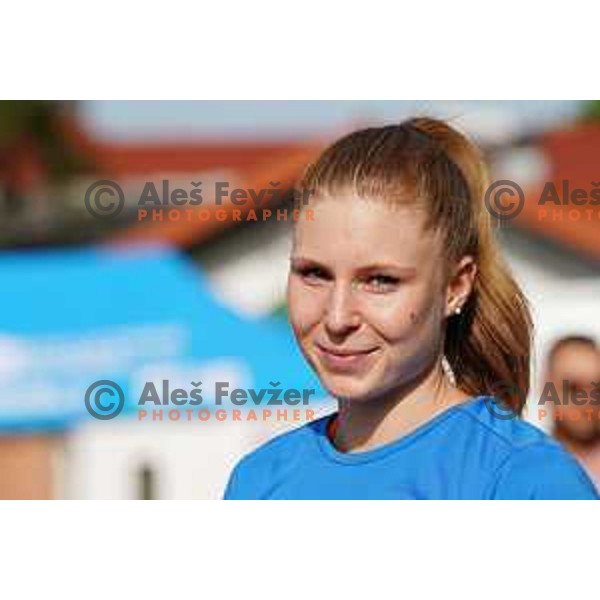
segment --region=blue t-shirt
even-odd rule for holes
[[[326,430],[332,415],[321,418],[271,440],[242,459],[233,470],[225,492],[225,499],[599,499],[595,487],[573,456],[558,443],[536,427],[521,420],[497,418],[484,397],[478,397],[444,411],[412,432],[393,442],[369,451],[348,453],[339,452],[328,438]]]

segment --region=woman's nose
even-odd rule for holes
[[[334,286],[329,296],[324,323],[326,328],[330,334],[335,335],[343,334],[354,329],[360,325],[360,317],[352,285],[340,284]]]

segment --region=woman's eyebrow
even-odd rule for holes
[[[355,270],[357,274],[362,276],[373,273],[382,272],[392,272],[397,276],[409,278],[415,276],[417,271],[416,267],[404,267],[397,264],[386,262],[379,262],[377,263],[371,263],[360,267]],[[318,267],[324,271],[331,271],[331,268],[315,259],[301,256],[290,257],[290,261],[295,267],[306,266]]]
[[[317,264],[320,266],[327,266],[322,263],[318,259],[300,255],[294,255],[290,256],[290,261],[293,262],[299,262],[306,263]]]
[[[383,262],[379,263],[375,263],[363,266],[356,270],[361,274],[365,274],[383,271],[390,272],[407,277],[413,277],[416,273],[416,268],[412,267],[406,267],[392,263]]]
[[[317,260],[305,257],[299,256],[294,256],[290,258],[290,262],[292,266],[299,267],[307,266],[316,267],[321,269],[325,271],[330,271],[331,269],[322,263]]]

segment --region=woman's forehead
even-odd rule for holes
[[[423,260],[439,249],[440,241],[438,235],[425,227],[426,215],[423,210],[413,205],[391,207],[384,202],[344,197],[322,199],[310,207],[313,211],[313,219],[309,221],[302,219],[295,225],[294,240],[294,250],[299,253],[319,255],[323,257],[338,257],[343,261],[344,259],[380,261],[391,260],[415,262]]]

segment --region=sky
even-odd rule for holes
[[[579,108],[578,101],[349,101],[84,101],[79,107],[86,128],[100,139],[115,142],[136,142],[168,140],[237,139],[286,139],[313,138],[320,135],[329,136],[337,131],[369,124],[393,123],[416,114],[423,114],[451,119],[460,123],[472,134],[491,140],[507,138],[516,133],[531,132],[550,127],[573,118]]]

